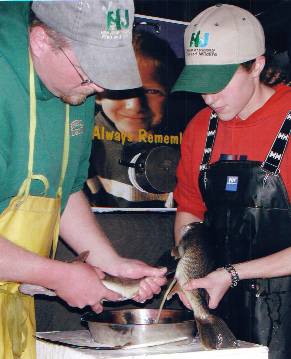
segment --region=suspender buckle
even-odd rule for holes
[[[264,188],[266,184],[269,177],[270,176],[278,176],[280,173],[280,169],[278,167],[274,170],[276,171],[270,171],[265,168],[266,162],[263,162],[261,166],[262,170],[266,173],[265,174],[263,181],[263,186]],[[270,166],[270,164],[268,163],[266,164]]]

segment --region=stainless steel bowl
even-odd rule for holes
[[[141,345],[147,346],[158,345],[181,340],[191,341],[195,333],[195,323],[192,312],[185,310],[178,310],[164,309],[161,314],[159,324],[154,323],[158,313],[158,309],[126,309],[124,310],[119,310],[105,311],[98,315],[95,313],[88,313],[83,316],[82,320],[87,322],[91,334],[94,340],[98,343],[113,346],[118,346]]]

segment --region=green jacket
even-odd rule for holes
[[[0,85],[1,89],[0,104],[0,211],[6,208],[11,198],[16,195],[20,186],[27,175],[27,165],[29,144],[28,140],[29,126],[29,87],[28,76],[29,72],[28,61],[28,30],[30,6],[30,2],[0,2]],[[36,75],[37,122],[34,158],[34,173],[44,175],[49,179],[49,186],[48,197],[55,197],[59,181],[62,160],[65,118],[65,105],[48,90]],[[63,188],[62,210],[64,208],[70,194],[79,191],[87,177],[94,118],[94,97],[90,97],[83,106],[70,106],[70,144],[69,161]],[[32,195],[42,195],[43,187],[39,181],[34,181],[31,190]]]

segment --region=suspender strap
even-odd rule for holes
[[[291,128],[291,109],[287,115],[281,127],[265,160],[260,167],[269,174],[274,175],[278,175],[280,165],[285,151],[287,146],[290,134]]]
[[[29,196],[31,184],[33,180],[38,180],[42,182],[45,189],[44,194],[46,195],[48,191],[49,187],[49,181],[44,175],[40,174],[34,174],[33,171],[34,153],[35,139],[36,125],[37,121],[36,116],[36,107],[35,84],[35,78],[32,60],[31,56],[29,51],[29,78],[30,100],[30,116],[29,139],[28,171],[27,178],[23,182],[18,192],[17,196]],[[61,198],[62,192],[62,186],[66,171],[68,162],[70,140],[69,139],[69,105],[65,105],[65,124],[64,143],[61,174],[58,188],[57,192],[57,196]]]
[[[62,166],[61,173],[57,194],[57,196],[62,197],[62,188],[67,168],[68,162],[69,153],[70,141],[70,134],[69,129],[70,124],[69,120],[70,116],[70,107],[67,103],[65,106],[65,121],[64,142],[63,149]]]
[[[209,123],[206,140],[205,145],[204,152],[201,164],[200,165],[200,171],[203,171],[207,169],[211,156],[214,144],[217,131],[218,121],[218,116],[213,110],[212,112],[209,121]]]

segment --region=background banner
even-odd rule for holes
[[[89,176],[85,190],[93,207],[102,210],[127,208],[164,210],[176,208],[173,199],[173,192],[176,180],[175,174],[179,159],[179,151],[185,127],[194,114],[203,106],[199,95],[186,93],[171,93],[171,89],[184,65],[184,53],[183,36],[187,22],[177,21],[147,16],[136,15],[133,36],[133,44],[143,85],[142,89],[123,91],[107,91],[103,94],[97,95],[95,124]],[[117,67],[119,59],[113,59]]]

